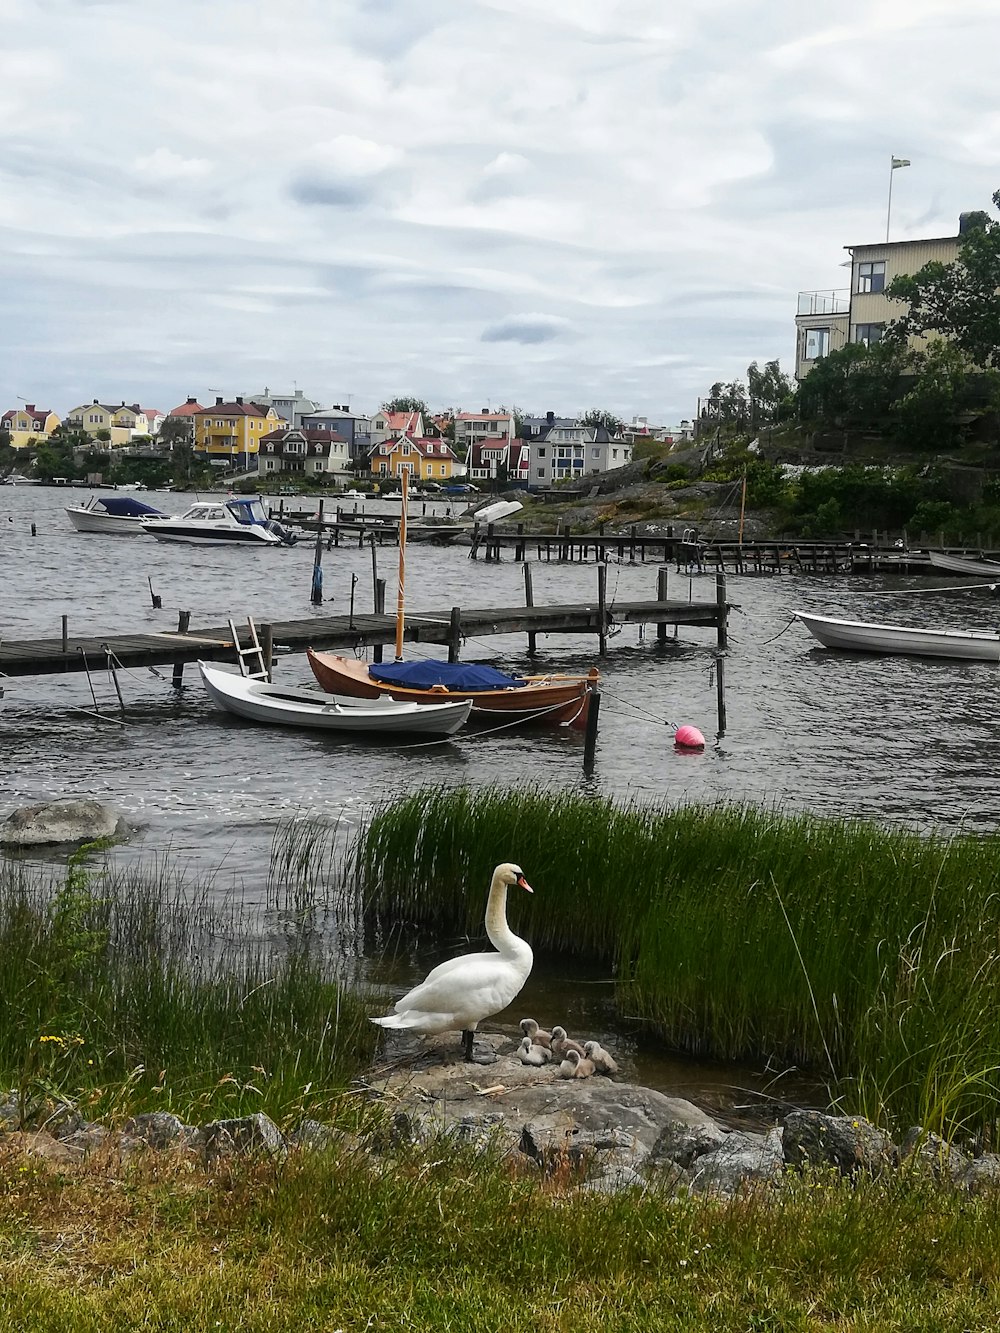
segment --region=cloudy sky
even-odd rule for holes
[[[791,369],[796,291],[846,286],[843,245],[884,238],[890,156],[913,162],[893,175],[892,237],[955,235],[959,211],[987,207],[1000,182],[999,0],[845,0],[813,7],[786,0],[0,0],[0,411],[24,398],[60,412],[94,397],[169,409],[185,398],[299,387],[309,396],[372,411],[385,397],[414,393],[436,407],[508,406],[569,414],[595,405],[668,423],[691,415],[710,382],[743,374],[749,361],[778,358]]]

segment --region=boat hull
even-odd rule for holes
[[[423,706],[432,705],[446,699],[471,701],[474,721],[498,723],[509,722],[536,722],[582,729],[586,726],[590,698],[589,679],[578,677],[562,680],[550,677],[509,689],[473,691],[453,691],[442,688],[416,689],[374,681],[369,675],[367,663],[309,649],[306,654],[318,683],[326,692],[370,699],[387,696],[401,702],[413,702]]]
[[[931,551],[929,557],[932,566],[943,571],[979,577],[995,581],[1000,580],[1000,563],[957,556]]]
[[[1000,663],[1000,634],[984,631],[937,630],[850,621],[796,612],[797,617],[811,634],[825,647],[857,652],[945,658]]]
[[[468,720],[472,704],[459,702],[446,702],[430,708],[387,701],[367,703],[352,698],[336,699],[326,695],[314,696],[312,691],[274,686],[266,682],[245,677],[199,662],[202,678],[210,698],[222,709],[238,717],[260,723],[365,735],[453,735]]]
[[[186,527],[169,520],[144,523],[143,531],[160,541],[215,546],[226,544],[261,547],[282,546],[282,541],[264,529],[249,527],[243,530],[223,525],[218,529]]]
[[[88,509],[67,507],[66,512],[76,531],[112,535],[143,536],[143,519],[134,517],[104,515]]]

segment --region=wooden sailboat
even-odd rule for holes
[[[403,663],[403,644],[405,617],[405,562],[407,507],[407,473],[403,472],[394,665],[370,664],[335,654],[306,650],[310,666],[320,686],[329,693],[372,699],[385,695],[400,701],[429,704],[465,700],[472,702],[472,720],[493,722],[535,722],[585,729],[591,695],[590,688],[600,677],[595,667],[587,676],[549,675],[522,677],[508,676],[489,667],[432,660]]]

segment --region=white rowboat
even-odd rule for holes
[[[199,661],[199,668],[208,694],[220,708],[242,718],[267,724],[366,734],[408,734],[451,735],[466,722],[472,707],[471,701],[449,702],[433,705],[424,705],[379,699],[375,701],[336,697],[301,688],[276,686],[265,681],[245,677]]]
[[[1000,633],[990,631],[921,629],[909,627],[852,621],[796,612],[796,616],[816,639],[825,647],[860,652],[938,657],[1000,663]]]
[[[929,558],[932,566],[947,572],[981,577],[986,580],[1000,580],[1000,563],[930,551]]]

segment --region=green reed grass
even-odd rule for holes
[[[267,940],[236,901],[181,882],[164,864],[142,867],[88,866],[75,857],[63,881],[54,882],[16,863],[0,862],[0,1087],[18,1090],[24,1106],[53,1097],[83,1099],[94,1118],[127,1109],[169,1109],[184,1115],[240,1114],[263,1109],[278,1118],[323,1112],[373,1051],[372,1031],[360,1002],[343,989],[308,930],[287,930]]]
[[[538,892],[533,902],[516,901],[517,925],[535,945],[606,958],[616,966],[621,1004],[643,1017],[676,1048],[714,1057],[797,1062],[827,1075],[832,1094],[903,1128],[912,1123],[944,1131],[994,1124],[1000,1069],[1000,850],[997,838],[926,836],[867,823],[792,815],[745,805],[651,807],[534,790],[494,788],[418,791],[376,810],[354,853],[357,876],[375,910],[469,933],[480,933],[485,890],[494,863],[518,860]]]

